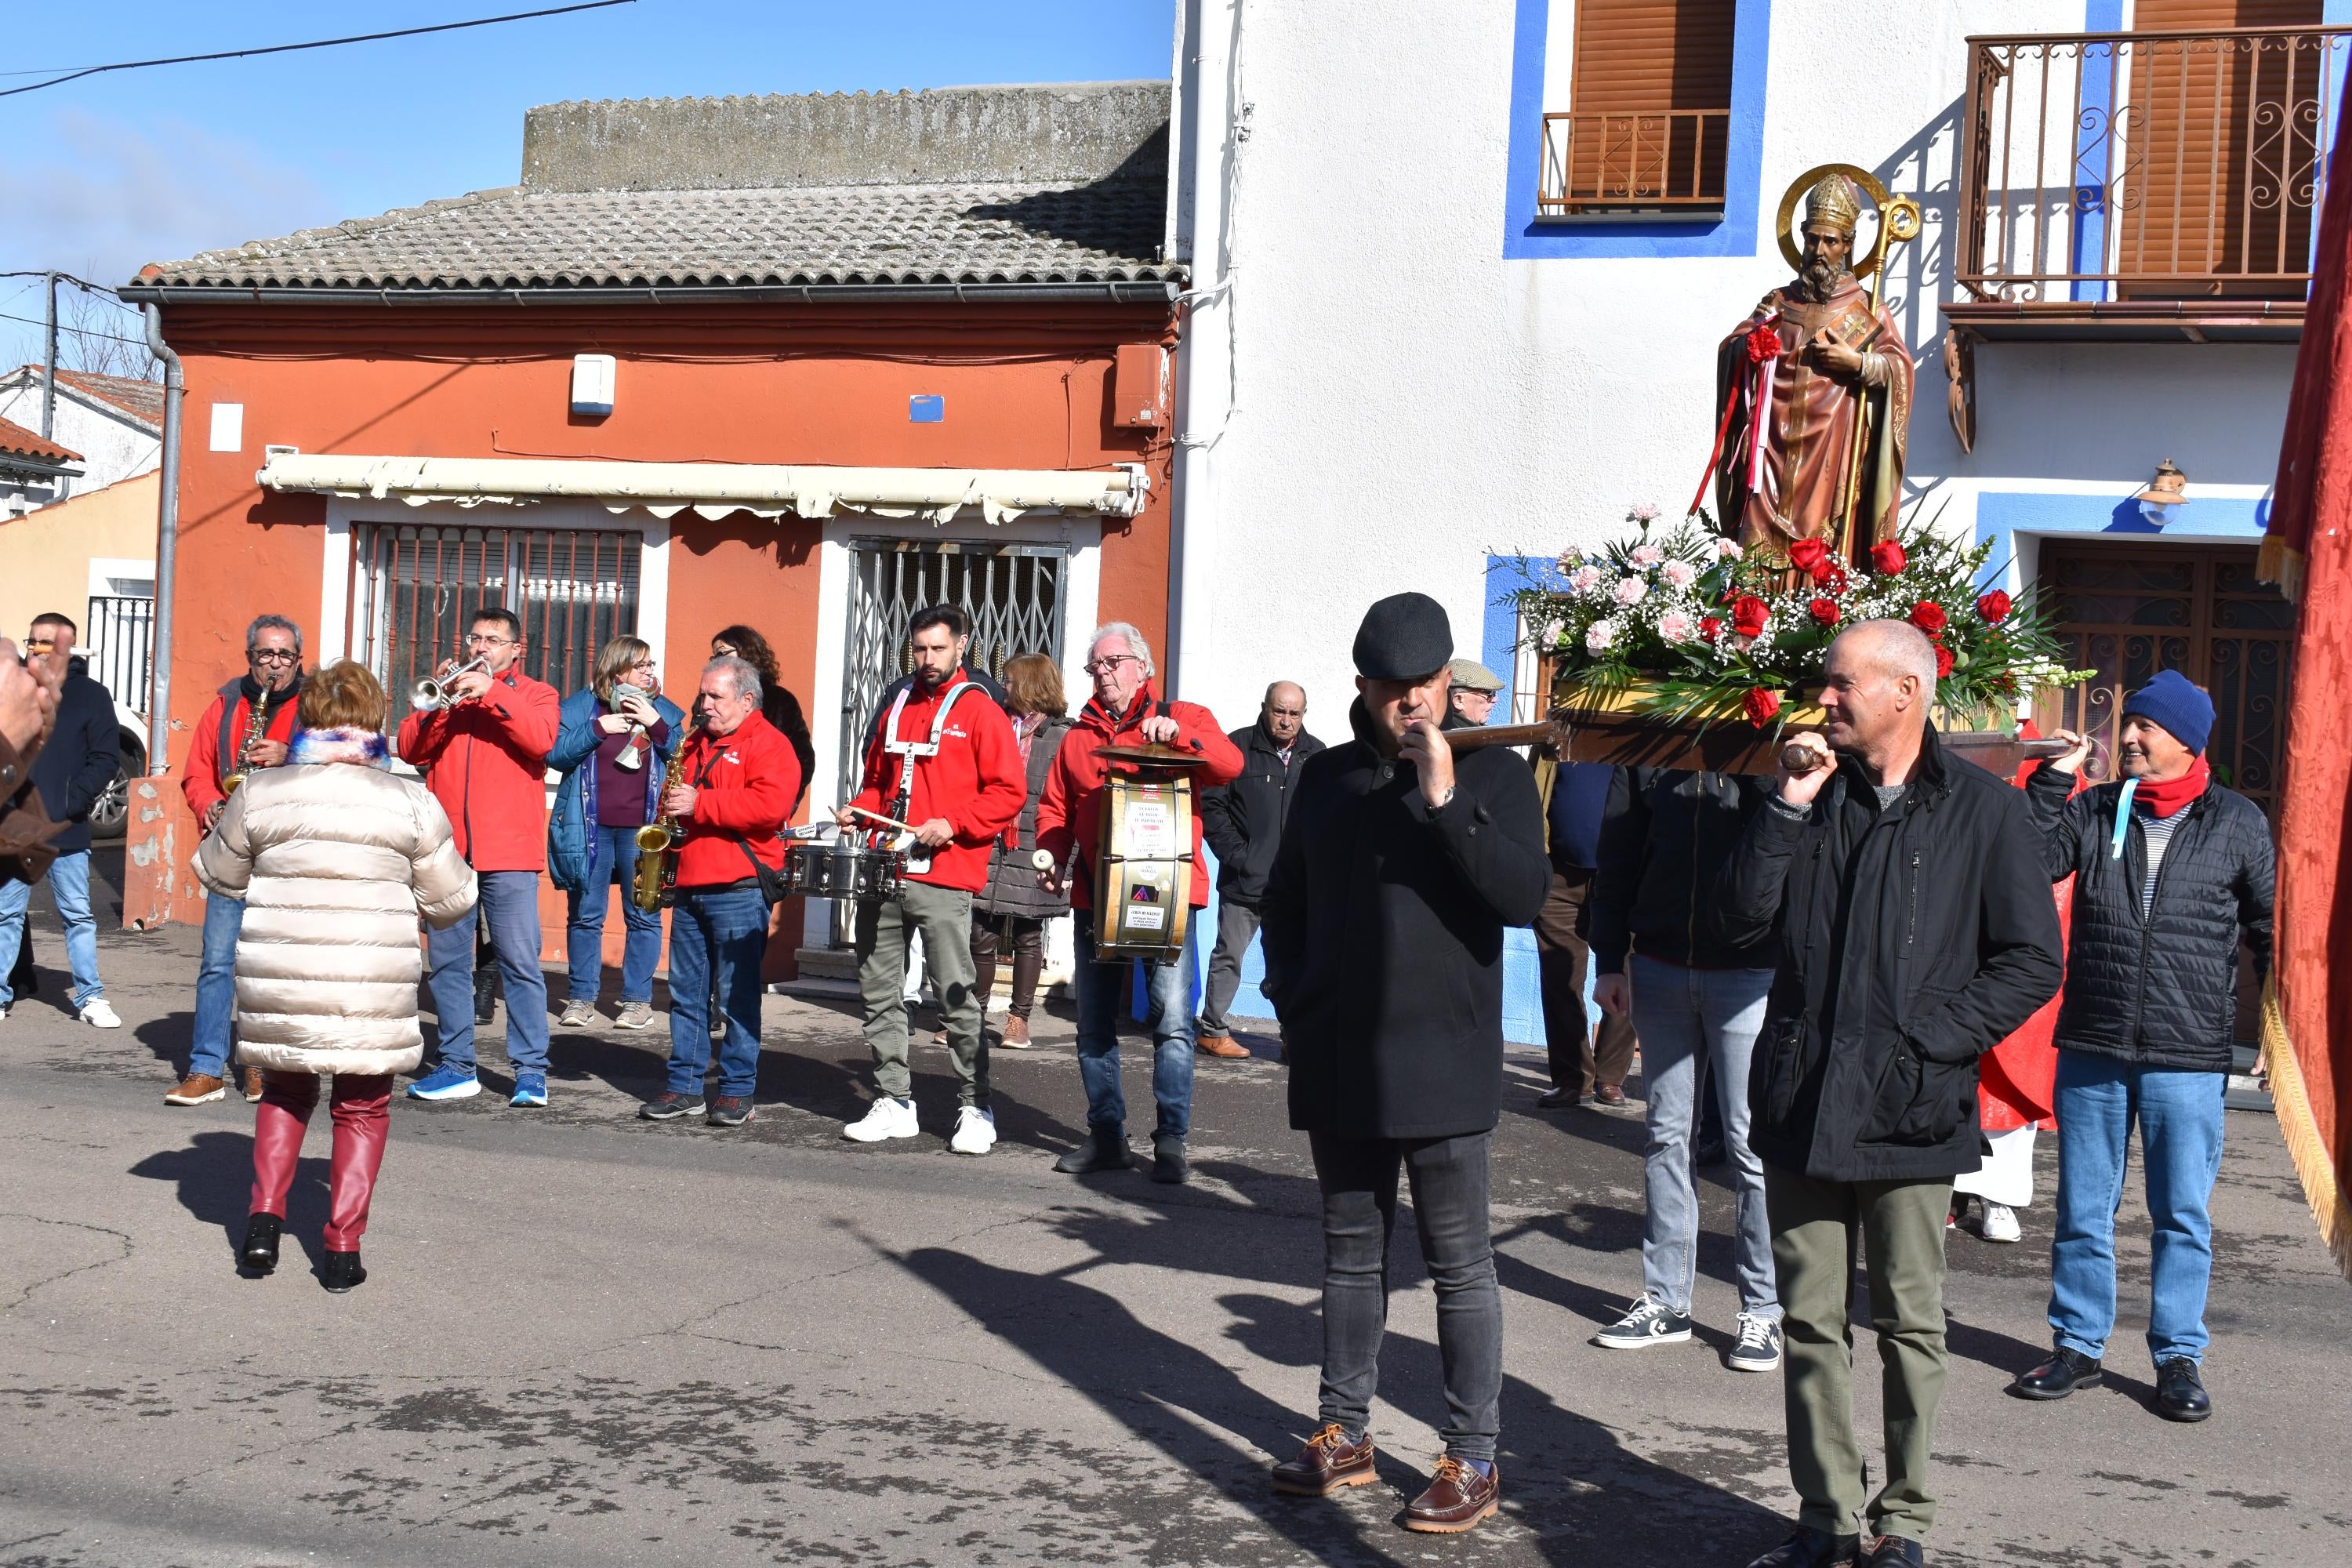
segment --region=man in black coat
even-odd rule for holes
[[[1718,881],[1717,934],[1735,946],[1754,946],[1777,927],[1781,951],[1750,1076],[1751,1146],[1764,1163],[1774,1269],[1785,1316],[1785,1405],[1791,1482],[1802,1503],[1797,1533],[1753,1568],[1817,1568],[1857,1561],[1859,1521],[1879,1539],[1859,1561],[1871,1568],[1916,1568],[1936,1507],[1927,1483],[1936,1413],[1948,1365],[1942,1299],[1944,1235],[1953,1176],[1979,1167],[1978,1058],[2025,1022],[2058,988],[2062,950],[2053,905],[2022,793],[1941,749],[1927,719],[1938,679],[1934,645],[1909,623],[1874,620],[1847,629],[1830,647],[1826,667],[1826,733],[1798,736],[1803,768],[1782,767],[1776,793],[1751,821]],[[1867,1252],[1871,1312],[1883,1365],[1886,1484],[1864,1502],[1864,1461],[1852,1426],[1851,1269],[1858,1244]]]
[[[1229,784],[1203,791],[1198,808],[1207,843],[1218,858],[1216,942],[1209,962],[1195,1043],[1202,1053],[1222,1058],[1246,1058],[1249,1050],[1233,1041],[1226,1014],[1238,989],[1243,961],[1261,922],[1261,907],[1282,831],[1305,762],[1325,749],[1324,743],[1303,729],[1307,699],[1297,682],[1276,681],[1267,688],[1258,721],[1228,736],[1244,756],[1244,772]]]
[[[2063,731],[2073,749],[2032,775],[2026,791],[2052,880],[2075,877],[2071,947],[2054,1042],[2059,1051],[2054,1094],[2062,1152],[2049,1314],[2056,1351],[2012,1385],[2021,1397],[2053,1400],[2102,1381],[2101,1360],[2116,1315],[2115,1220],[2131,1131],[2137,1122],[2153,1240],[2148,1344],[2157,1373],[2158,1415],[2174,1421],[2203,1421],[2212,1411],[2199,1369],[2210,1337],[2203,1319],[2211,1264],[2210,1194],[2221,1158],[2226,1079],[2231,1068],[2241,946],[2266,973],[2272,952],[2274,850],[2267,821],[2251,802],[2213,781],[2204,752],[2215,716],[2210,697],[2175,671],[2163,671],[2125,700],[2117,748],[2123,778],[2069,797],[2090,742]]]
[[[1495,1462],[1501,1374],[1501,1311],[1488,1226],[1488,1154],[1502,1090],[1501,972],[1505,928],[1531,923],[1549,881],[1538,794],[1528,764],[1503,747],[1455,753],[1438,727],[1445,710],[1451,635],[1444,608],[1422,594],[1402,594],[1371,606],[1353,645],[1360,698],[1349,714],[1355,738],[1307,763],[1269,881],[1265,908],[1265,986],[1289,1041],[1291,1125],[1309,1134],[1322,1199],[1326,1247],[1319,1428],[1297,1458],[1275,1468],[1276,1489],[1314,1496],[1375,1479],[1369,1415],[1384,1330],[1387,1247],[1402,1166],[1410,1182],[1424,1260],[1435,1289],[1447,1406],[1445,1450],[1429,1489],[1407,1509],[1407,1528],[1440,1533],[1467,1531],[1496,1510],[1500,1486]]]
[[[91,838],[88,815],[118,773],[120,756],[118,723],[110,694],[86,673],[86,660],[72,655],[79,629],[69,618],[53,612],[35,618],[27,641],[27,654],[62,672],[54,732],[32,768],[31,780],[50,819],[68,825],[49,844],[58,855],[46,872],[65,932],[71,983],[68,996],[80,1020],[99,1027],[119,1027],[121,1020],[105,998],[97,965],[96,927],[89,899]],[[26,880],[14,879],[0,886],[0,976],[12,971],[25,930],[32,888]],[[0,1017],[16,999],[8,981],[0,981]]]

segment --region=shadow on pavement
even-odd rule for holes
[[[242,1244],[251,1194],[253,1139],[250,1131],[214,1131],[197,1132],[187,1147],[154,1152],[131,1168],[128,1174],[145,1179],[177,1183],[177,1201],[202,1224],[219,1227],[224,1239],[223,1268],[234,1269],[236,1250]],[[300,1158],[289,1194],[283,1232],[286,1243],[299,1243],[314,1270],[323,1262],[322,1229],[330,1215],[327,1158]]]

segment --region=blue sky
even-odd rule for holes
[[[524,109],[565,99],[887,89],[1000,82],[1167,78],[1172,58],[1173,0],[893,0],[883,5],[793,0],[641,0],[610,9],[423,37],[244,60],[113,73],[0,100],[0,270],[52,266],[119,283],[145,263],[516,181]],[[15,6],[1,67],[10,73],[303,40],[532,9],[562,0],[249,0],[235,8]],[[38,287],[0,278],[0,315],[40,316]],[[0,363],[23,361],[39,329],[0,318]],[[0,88],[38,79],[9,73]]]

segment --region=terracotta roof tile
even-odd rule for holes
[[[14,458],[48,464],[66,464],[81,460],[81,455],[53,441],[45,439],[35,432],[4,419],[0,419],[0,461]]]

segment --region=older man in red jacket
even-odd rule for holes
[[[916,679],[898,695],[868,743],[861,791],[836,816],[845,829],[873,826],[854,808],[910,825],[915,844],[899,888],[890,898],[859,901],[856,943],[866,1039],[874,1056],[877,1097],[862,1119],[845,1127],[845,1137],[863,1143],[914,1135],[919,1129],[912,1100],[904,986],[909,931],[921,932],[925,964],[938,998],[959,1081],[959,1112],[949,1147],[959,1153],[986,1154],[995,1142],[981,998],[970,949],[971,902],[987,882],[990,845],[1017,820],[1027,800],[1026,769],[1006,713],[963,672],[957,659],[959,611],[936,605],[915,615],[908,634]]]
[[[671,1047],[667,1089],[639,1110],[646,1120],[664,1121],[702,1113],[712,1126],[738,1127],[752,1118],[760,1042],[761,973],[771,919],[761,875],[783,868],[782,832],[800,796],[801,769],[791,742],[761,716],[763,689],[757,671],[740,657],[721,656],[706,664],[698,698],[698,724],[682,743],[659,809],[684,829],[674,864],[669,952]],[[703,1091],[710,1054],[708,1005],[715,991],[725,1013],[719,1094],[705,1102]]]
[[[1097,629],[1090,639],[1087,665],[1095,692],[1063,742],[1046,783],[1037,817],[1037,842],[1057,868],[1039,873],[1049,890],[1059,890],[1062,868],[1067,865],[1074,911],[1079,1063],[1088,1100],[1089,1142],[1057,1160],[1055,1169],[1074,1174],[1131,1164],[1117,1051],[1117,1016],[1126,991],[1129,962],[1096,960],[1091,871],[1072,862],[1073,848],[1088,867],[1097,856],[1101,798],[1109,765],[1097,754],[1105,746],[1158,743],[1191,750],[1205,760],[1192,776],[1195,790],[1228,783],[1241,773],[1244,759],[1212,712],[1201,705],[1160,700],[1149,644],[1133,626],[1114,621]],[[1152,1178],[1162,1183],[1184,1183],[1194,1050],[1192,991],[1200,914],[1209,900],[1209,879],[1202,874],[1202,824],[1197,810],[1192,815],[1191,919],[1180,961],[1150,963],[1150,1024],[1155,1043],[1153,1083],[1158,1110]]]
[[[437,1019],[438,1061],[433,1070],[409,1086],[408,1097],[429,1102],[468,1098],[479,1092],[475,1042],[473,969],[477,921],[486,921],[504,981],[508,1010],[507,1055],[515,1076],[510,1103],[517,1108],[547,1104],[548,1027],[545,985],[539,962],[538,881],[545,865],[545,765],[560,727],[560,700],[553,688],[523,673],[520,662],[526,649],[520,619],[507,608],[488,605],[474,614],[467,640],[468,656],[484,666],[451,679],[446,706],[412,711],[396,732],[398,755],[420,771],[454,826],[456,846],[479,876],[478,905],[455,925],[427,931],[428,985]]]

